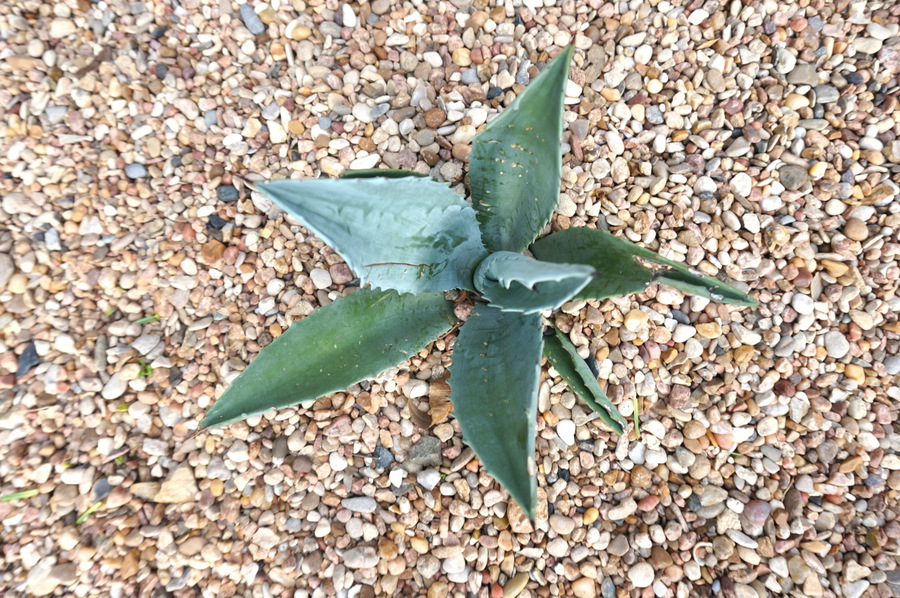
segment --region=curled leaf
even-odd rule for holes
[[[476,271],[474,279],[475,286],[492,305],[504,311],[516,311],[524,313],[532,313],[547,309],[556,309],[571,298],[588,283],[597,274],[592,267],[578,264],[567,264],[538,261],[516,253],[508,252],[498,252],[492,254],[481,263]]]

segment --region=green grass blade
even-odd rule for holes
[[[619,238],[605,231],[586,228],[569,228],[541,238],[532,245],[531,251],[540,260],[551,262],[588,264],[597,269],[598,275],[577,294],[576,298],[589,299],[599,299],[644,291],[651,284],[657,282],[667,284],[685,292],[706,297],[712,300],[743,306],[755,306],[758,302],[749,295],[713,277],[703,274],[684,265],[664,258],[651,251]],[[635,257],[661,267],[657,269],[644,267]]]
[[[544,354],[550,363],[571,388],[616,434],[621,435],[627,425],[626,421],[615,406],[610,401],[583,359],[578,355],[575,347],[568,338],[558,329],[554,327],[554,335],[544,337]]]
[[[201,424],[206,427],[228,424],[269,410],[298,404],[341,390],[403,362],[456,324],[452,303],[439,294],[401,295],[396,292],[362,289],[351,295],[340,299],[297,322],[258,355],[209,410]]]
[[[39,490],[35,489],[26,490],[13,493],[0,497],[0,502],[7,502],[11,501],[31,498],[39,495],[40,494]]]
[[[504,112],[474,137],[469,162],[470,191],[481,227],[484,244],[491,251],[521,252],[533,241],[549,220],[558,203],[561,177],[561,154],[559,142],[562,134],[565,87],[568,79],[569,65],[574,48],[569,47],[560,52]]]
[[[486,255],[474,211],[464,198],[444,183],[414,175],[404,176],[373,176],[371,172],[363,171],[356,176],[334,179],[283,180],[257,185],[259,190],[331,246],[346,262],[365,284],[384,289],[394,289],[406,293],[429,293],[461,288],[472,289],[472,275],[477,265]]]
[[[489,473],[504,486],[532,520],[535,516],[536,498],[536,483],[534,459],[536,426],[537,394],[539,380],[542,334],[539,314],[508,313],[479,303],[462,327],[453,350],[450,380],[453,414],[457,419],[463,432],[464,441],[471,446]]]
[[[91,505],[89,508],[76,519],[75,524],[78,525],[82,524],[87,518],[104,504],[104,500],[99,500]]]

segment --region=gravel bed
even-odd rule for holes
[[[728,1],[380,0],[346,3],[333,0],[13,1],[0,6],[0,498],[0,580],[3,595],[304,598],[389,596],[466,597],[766,596],[881,597],[900,595],[898,552],[900,313],[900,187],[900,4],[880,1]],[[737,280],[761,301],[756,309],[735,309],[655,285],[639,296],[566,304],[554,320],[599,367],[601,382],[628,419],[639,409],[641,437],[610,435],[549,368],[543,371],[537,428],[538,519],[530,523],[468,450],[443,400],[453,335],[378,378],[304,406],[197,433],[203,412],[254,356],[295,321],[359,284],[338,255],[250,189],[253,180],[336,175],[348,168],[406,167],[463,187],[470,137],[514,98],[562,46],[577,46],[566,101],[562,196],[551,227],[601,226],[704,272]],[[422,409],[439,421],[422,429]]]

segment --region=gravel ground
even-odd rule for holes
[[[343,3],[329,0],[66,1],[15,0],[0,5],[0,222],[0,496],[31,492],[1,503],[0,591],[5,595],[277,597],[722,596],[899,596],[900,438],[894,428],[898,405],[900,166],[900,50],[896,2],[799,0],[586,2],[541,0]],[[539,517],[533,526],[473,458],[443,405],[449,338],[375,380],[296,409],[193,435],[206,408],[256,353],[295,320],[351,289],[356,280],[336,254],[247,188],[248,181],[385,166],[413,169],[462,185],[469,138],[512,99],[561,46],[577,46],[568,90],[562,199],[552,227],[601,226],[709,273],[741,281],[761,302],[757,309],[733,309],[656,286],[639,296],[565,306],[555,322],[600,363],[601,380],[625,416],[639,408],[642,436],[618,438],[604,431],[552,370],[544,369],[538,420]],[[428,430],[413,423],[420,408],[440,422]]]

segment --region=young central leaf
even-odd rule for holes
[[[498,252],[492,254],[481,263],[476,271],[474,283],[477,289],[490,304],[504,311],[518,311],[524,313],[532,313],[547,309],[556,309],[570,299],[592,280],[597,273],[592,267],[578,264],[566,264],[537,261],[517,253],[507,252]]]
[[[453,350],[450,383],[454,415],[460,424],[465,442],[471,446],[489,473],[501,483],[533,520],[535,514],[536,488],[534,462],[537,397],[542,346],[541,318],[539,314],[506,313],[480,303],[462,326]]]
[[[259,185],[259,190],[335,249],[363,282],[378,288],[395,289],[401,292],[436,292],[460,288],[473,289],[472,275],[477,265],[486,255],[474,211],[460,195],[451,190],[447,184],[416,176],[397,176],[375,177],[365,171],[364,176],[341,179],[283,180]]]
[[[568,79],[569,65],[574,48],[570,46],[561,52],[500,116],[491,121],[473,140],[469,174],[471,195],[481,224],[484,243],[489,250],[521,252],[534,240],[549,220],[558,202],[561,172],[560,138],[562,134],[564,90]]]

